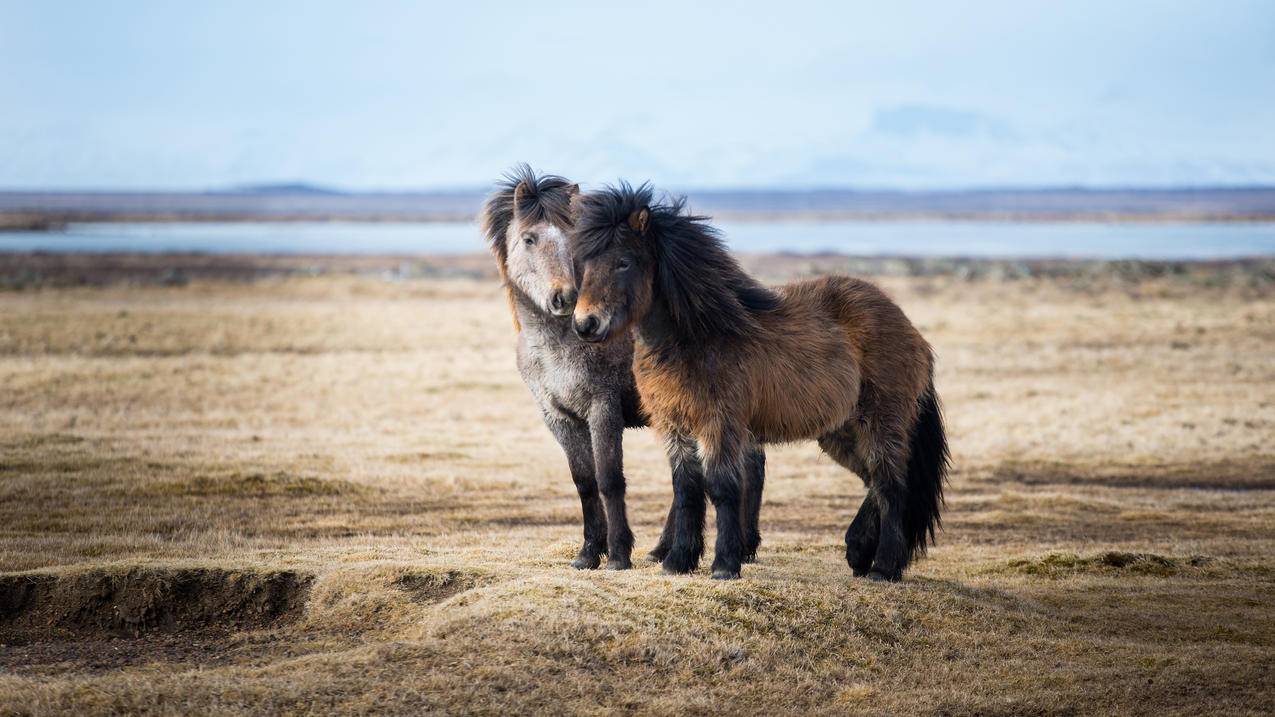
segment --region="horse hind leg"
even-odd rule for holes
[[[869,466],[869,477],[879,516],[879,544],[867,577],[882,580],[899,580],[913,558],[925,553],[941,523],[944,484],[949,463],[949,456],[939,401],[932,384],[917,400],[916,411],[896,410],[882,413],[879,420],[860,427],[859,457]]]
[[[870,488],[855,517],[847,529],[845,536],[847,562],[856,578],[868,574],[878,549],[879,539],[879,513],[876,498]]]
[[[908,469],[908,453],[906,431],[894,430],[888,426],[874,425],[871,431],[866,426],[859,429],[858,458],[865,465],[869,488],[869,495],[875,507],[876,521],[876,550],[866,574],[869,579],[881,581],[899,581],[913,553],[907,531],[909,500]]]
[[[877,552],[880,535],[878,501],[873,492],[867,467],[856,451],[856,440],[852,427],[846,426],[821,437],[818,442],[822,450],[837,463],[860,476],[869,490],[845,534],[846,560],[854,576],[864,576],[869,572]]]

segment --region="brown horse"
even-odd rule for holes
[[[934,380],[931,348],[896,305],[873,285],[848,277],[826,277],[767,290],[741,269],[705,218],[688,214],[683,199],[657,205],[647,184],[636,189],[623,184],[578,198],[571,238],[579,291],[574,317],[575,332],[586,341],[601,343],[635,332],[634,369],[638,390],[653,425],[665,435],[674,472],[674,538],[663,563],[667,572],[688,572],[696,567],[706,492],[717,513],[717,541],[712,576],[719,579],[738,578],[743,551],[738,494],[747,454],[761,443],[814,439],[831,458],[862,477],[870,491],[846,532],[846,559],[855,574],[878,580],[898,580],[914,555],[924,552],[939,523],[948,452]]]

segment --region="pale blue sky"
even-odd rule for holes
[[[351,189],[416,189],[483,186],[517,160],[591,182],[650,179],[668,188],[816,186],[932,188],[1001,185],[1178,185],[1275,183],[1275,2],[1265,1],[885,3],[808,2],[722,3],[450,3],[441,8],[406,2],[129,2],[0,0],[0,188],[198,189],[257,182],[304,181]]]

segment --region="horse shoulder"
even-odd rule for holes
[[[716,422],[725,405],[716,394],[723,386],[719,383],[707,380],[690,362],[660,360],[649,351],[638,350],[634,364],[634,376],[642,403],[654,422],[665,432],[673,431],[695,435],[699,433],[699,427]]]

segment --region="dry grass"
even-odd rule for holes
[[[564,464],[514,369],[510,327],[498,289],[488,280],[379,281],[370,278],[326,276],[178,286],[75,288],[0,294],[0,645],[0,713],[612,713],[1252,714],[1275,712],[1275,443],[1275,299],[1262,292],[1145,282],[1087,293],[1050,279],[1003,283],[891,278],[885,284],[936,346],[956,463],[941,544],[897,586],[852,580],[840,556],[840,536],[863,494],[862,485],[805,444],[771,450],[760,559],[736,584],[662,575],[648,564],[626,573],[571,571],[580,510]],[[625,438],[638,550],[652,546],[670,491],[656,437],[635,431]]]

